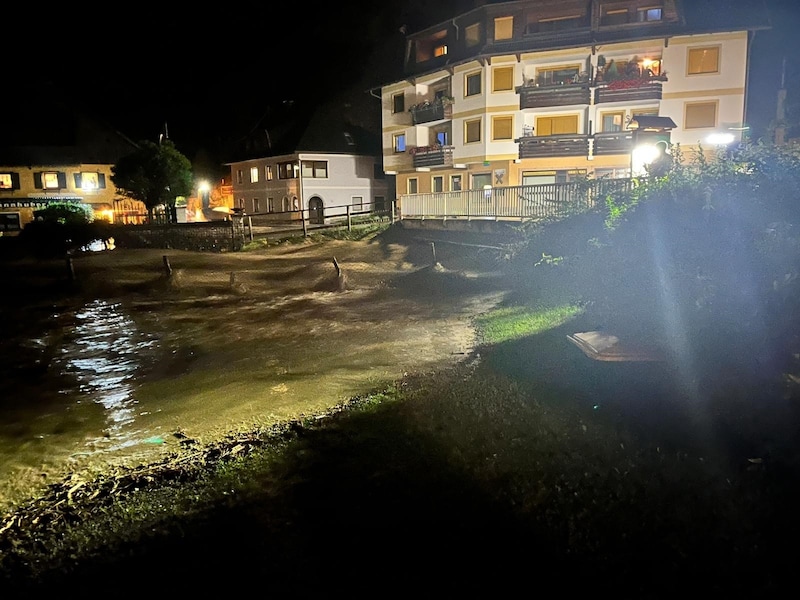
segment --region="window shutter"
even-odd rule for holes
[[[74,173],[74,184],[76,189],[81,189],[82,185],[82,177],[81,173],[77,172],[79,173]]]
[[[98,173],[98,187],[101,189],[105,189],[106,187],[105,174],[101,173]]]
[[[59,188],[62,189],[66,189],[67,187],[66,174],[65,172],[58,172],[58,180]]]
[[[13,172],[11,174],[12,186],[12,190],[16,190],[20,189],[20,178],[19,173]]]
[[[42,177],[42,173],[40,172],[34,172],[34,187],[37,189],[43,189]]]

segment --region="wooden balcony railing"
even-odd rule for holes
[[[633,146],[633,135],[631,131],[596,133],[593,137],[594,142],[593,151],[593,155],[629,154],[632,150]]]
[[[589,136],[584,134],[575,134],[571,135],[545,136],[524,136],[514,140],[519,145],[519,159],[543,157],[570,156],[587,156],[589,152]]]
[[[412,155],[413,167],[449,167],[453,165],[453,147],[449,146],[433,145],[435,146],[415,147],[410,148],[408,152]]]
[[[515,88],[520,97],[520,109],[556,106],[590,104],[590,85],[586,82],[557,85],[546,85],[538,86],[531,83]]]
[[[414,125],[436,121],[447,120],[452,119],[452,102],[448,100],[436,99],[432,101],[426,101],[420,104],[413,106],[409,109],[412,117],[412,122]]]
[[[635,101],[660,100],[662,97],[662,85],[660,80],[656,80],[652,79],[641,79],[619,80],[611,82],[607,84],[601,84],[595,90],[595,104],[624,101]]]

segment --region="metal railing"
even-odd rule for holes
[[[452,218],[508,220],[551,219],[563,218],[593,209],[608,194],[628,192],[632,179],[600,179],[559,184],[545,184],[491,188],[479,190],[433,193],[409,194],[401,196],[399,206],[399,219]]]

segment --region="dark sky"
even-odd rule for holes
[[[196,5],[192,10],[175,10],[171,5],[144,0],[138,4],[121,7],[117,12],[76,10],[73,5],[59,4],[47,8],[47,19],[31,15],[17,22],[37,25],[10,33],[10,45],[19,55],[20,75],[29,81],[33,89],[51,89],[81,102],[133,139],[157,139],[167,124],[169,136],[190,158],[198,146],[215,146],[253,125],[268,105],[288,100],[311,103],[328,98],[337,89],[365,90],[394,79],[401,73],[404,36],[399,30],[403,24],[410,33],[482,4],[473,0],[355,0],[339,3],[299,3],[235,2],[225,5],[223,10]],[[782,57],[786,54],[791,96],[800,97],[800,0],[766,0],[773,10],[775,30],[757,34],[752,61],[751,122],[759,132],[774,118]],[[47,66],[32,69],[23,59],[30,54],[36,66],[43,56]]]

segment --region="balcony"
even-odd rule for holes
[[[513,141],[519,144],[519,159],[548,157],[571,156],[588,156],[589,148],[589,136],[582,134],[573,134],[571,135],[539,136],[524,136]]]
[[[432,122],[452,119],[452,99],[446,98],[438,98],[431,101],[425,101],[419,104],[412,106],[409,110],[411,113],[413,125]]]
[[[589,104],[591,96],[588,82],[570,83],[551,85],[539,85],[529,82],[515,89],[520,96],[520,109],[585,104]]]
[[[662,86],[661,82],[667,79],[663,77],[621,79],[612,81],[607,83],[603,82],[597,82],[597,87],[595,91],[595,104],[612,102],[631,101],[636,102],[654,100],[660,100],[662,97]]]
[[[452,167],[453,163],[453,146],[448,146],[435,145],[431,146],[410,147],[409,152],[412,156],[414,167]]]
[[[593,155],[603,155],[628,154],[632,151],[633,145],[633,134],[629,131],[622,131],[620,132],[597,133],[593,135],[594,143]]]

